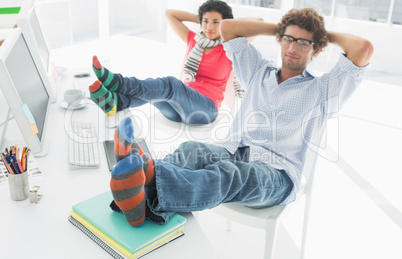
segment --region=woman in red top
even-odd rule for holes
[[[223,49],[219,26],[220,22],[224,19],[233,19],[231,8],[224,1],[209,0],[200,6],[197,14],[176,10],[166,10],[166,16],[169,24],[180,38],[187,43],[186,60],[181,80],[171,76],[160,78],[140,80],[134,77],[127,78],[109,71],[101,65],[95,55],[93,59],[93,68],[98,80],[89,87],[91,98],[108,115],[114,115],[116,111],[131,107],[137,107],[150,102],[167,118],[173,121],[182,122],[189,125],[206,124],[213,122],[216,118],[223,98],[226,85],[232,70],[232,66]],[[183,22],[189,22],[200,23],[202,30],[197,34],[189,29]]]

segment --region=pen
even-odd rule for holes
[[[3,160],[3,164],[4,163],[9,174],[14,174],[13,170],[11,169],[9,163],[6,159],[4,155],[5,154],[1,154],[1,159]]]
[[[25,160],[25,165],[24,168],[25,166],[25,171],[28,170],[28,158],[26,154],[25,154],[24,158],[25,156],[24,162]]]
[[[25,172],[26,170],[26,163],[25,165],[26,158],[25,154],[23,154],[21,160],[22,171]]]
[[[29,149],[27,149],[25,155],[25,170],[28,170],[28,163]]]
[[[26,162],[25,164],[26,158],[26,149],[28,148],[24,147],[23,146],[20,162],[22,167],[22,171],[25,172],[26,170]]]
[[[15,149],[16,149],[15,152],[17,153],[15,153],[17,160],[19,160],[20,154],[20,150],[17,146],[16,144]]]
[[[74,77],[79,78],[89,77],[91,75],[88,73],[81,73],[83,74],[78,74],[74,75]]]
[[[10,163],[12,167],[13,168],[15,173],[17,174],[21,173],[20,172],[18,168],[18,165],[14,155],[11,155],[10,158]]]
[[[27,148],[25,147],[23,147],[21,155],[21,162],[25,154]]]
[[[22,167],[21,162],[18,158],[16,158],[19,171],[21,172],[19,173],[23,173],[24,171]]]

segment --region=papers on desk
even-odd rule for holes
[[[186,219],[180,215],[176,214],[164,225],[159,225],[146,221],[139,227],[133,227],[128,224],[123,214],[112,211],[109,205],[113,199],[111,190],[81,202],[73,206],[73,210],[70,213],[69,221],[115,258],[138,258],[184,235],[183,231],[186,223]]]

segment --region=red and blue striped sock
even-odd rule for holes
[[[144,185],[146,180],[143,168],[143,160],[137,152],[132,153],[131,150],[134,140],[134,128],[131,119],[128,117],[124,117],[115,132],[115,152],[119,161],[112,171],[110,185],[115,203],[122,211],[128,223],[133,226],[139,226],[144,222],[146,205]]]
[[[154,171],[154,162],[149,156],[145,155],[142,149],[134,140],[126,141],[125,135],[124,137],[121,132],[116,130],[114,134],[115,148],[116,160],[118,161],[126,156],[130,154],[137,153],[142,157],[143,161],[143,168],[146,178],[145,185],[155,186]],[[120,143],[117,146],[116,143]]]
[[[144,154],[140,146],[138,146],[139,148],[139,153],[143,160],[144,161],[143,168],[145,174],[146,180],[145,185],[148,186],[155,186],[154,166],[154,161],[148,156]]]

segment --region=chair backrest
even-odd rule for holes
[[[227,82],[226,87],[224,94],[224,97],[223,102],[230,110],[233,115],[234,115],[236,106],[236,98],[234,86],[234,75],[233,71],[232,71]]]
[[[322,143],[326,142],[325,141],[324,135],[326,131],[326,124],[325,124],[322,129],[319,130],[317,134],[313,137],[311,141],[307,143],[308,146],[306,151],[306,155],[305,164],[303,169],[303,173],[302,178],[303,176],[306,182],[305,191],[307,194],[311,193],[316,164],[317,157],[319,156],[319,152],[321,148]]]

